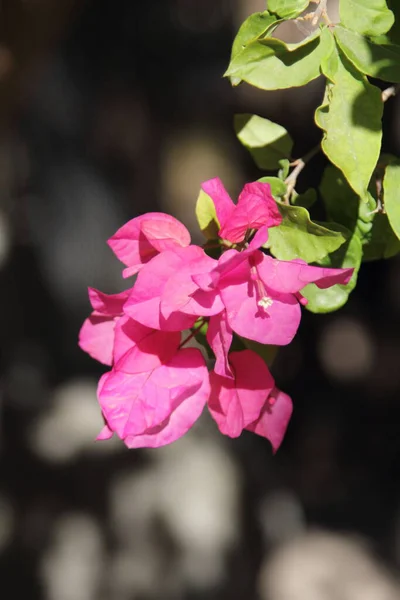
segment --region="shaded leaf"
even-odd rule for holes
[[[400,238],[400,161],[396,162],[398,163],[390,164],[386,167],[383,183],[384,197],[384,206],[390,224],[395,234]]]
[[[337,268],[349,268],[353,267],[355,270],[349,283],[345,285],[340,284],[336,284],[329,288],[325,289],[320,289],[314,284],[310,284],[303,289],[301,293],[307,298],[308,304],[304,306],[310,311],[314,313],[325,313],[334,311],[340,308],[347,302],[350,292],[355,288],[358,274],[362,258],[362,246],[361,241],[355,233],[351,237],[351,232],[344,227],[336,223],[329,223],[329,226],[345,234],[350,237],[340,248],[317,263],[319,266]]]
[[[220,227],[218,220],[214,203],[208,194],[201,190],[197,199],[195,211],[199,226],[202,232],[207,239],[214,239],[218,238],[218,234]]]
[[[240,141],[250,152],[257,166],[261,169],[265,169],[269,170],[278,168],[280,159],[289,158],[293,146],[293,142],[286,129],[278,124],[257,115],[245,114],[237,114],[234,119],[234,126],[237,136]]]
[[[360,71],[372,77],[391,82],[400,82],[400,46],[390,44],[378,45],[362,35],[339,26],[335,26],[334,33],[341,49],[356,68]]]
[[[270,249],[271,253],[277,258],[281,260],[290,260],[296,258],[300,258],[309,263],[315,262],[321,259],[338,248],[345,242],[345,238],[341,232],[333,231],[311,221],[309,213],[305,208],[294,206],[290,206],[277,202],[282,216],[282,222],[279,226],[269,229],[269,239],[265,246]]]
[[[344,174],[355,192],[366,201],[368,185],[379,156],[382,135],[381,120],[383,106],[380,90],[370,84],[365,76],[361,75],[343,55],[339,53],[338,67],[336,73],[331,75],[334,83],[327,86],[327,91],[323,105],[318,108],[315,115],[316,124],[325,131],[321,146],[324,152],[333,164],[337,166]]]
[[[340,0],[339,5],[339,11],[341,24],[349,29],[365,35],[376,36],[388,32],[394,22],[394,16],[392,11],[388,9],[386,0]]]
[[[299,194],[293,194],[291,199],[292,205],[302,207],[307,209],[311,207],[315,203],[317,199],[317,193],[315,189],[310,188],[303,193]]]

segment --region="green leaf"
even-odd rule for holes
[[[258,354],[264,361],[268,367],[271,367],[273,362],[275,359],[278,352],[279,346],[267,345],[261,344],[255,341],[240,337],[240,339],[246,348],[252,350]]]
[[[337,249],[345,242],[345,238],[341,232],[333,231],[311,221],[309,213],[305,208],[294,206],[290,206],[277,202],[283,219],[281,225],[269,229],[269,239],[265,246],[270,249],[271,253],[280,260],[290,260],[296,258],[300,258],[309,263],[320,260],[330,253]]]
[[[326,36],[320,37],[319,32],[316,33],[297,44],[286,44],[282,41],[275,38],[268,38],[254,41],[248,44],[239,55],[232,60],[224,76],[234,77],[244,81],[256,87],[267,90],[282,89],[301,86],[320,76],[320,63],[323,57],[331,52],[332,36]]]
[[[242,24],[234,40],[232,47],[231,59],[237,56],[244,48],[247,44],[264,36],[271,30],[271,26],[273,26],[277,20],[276,16],[269,13],[269,11],[264,11],[251,14]]]
[[[234,58],[238,57],[243,50],[250,42],[266,36],[266,35],[274,30],[274,28],[282,21],[278,21],[275,15],[271,15],[268,10],[251,14],[244,22],[241,26],[234,40],[231,53],[231,62]],[[231,77],[231,81],[232,85],[238,85],[241,81],[241,79],[236,77]]]
[[[290,161],[287,159],[281,159],[279,162],[280,168],[278,172],[278,177],[284,181],[287,177],[289,172],[290,166]]]
[[[214,239],[218,238],[218,232],[220,227],[216,213],[215,206],[210,196],[201,190],[197,199],[195,211],[199,226],[202,232],[207,239]]]
[[[280,179],[276,177],[262,177],[257,181],[264,183],[269,183],[271,187],[271,192],[273,196],[278,198],[284,196],[287,190],[286,184]]]
[[[292,152],[293,142],[286,129],[278,124],[257,115],[245,114],[237,114],[234,119],[234,126],[237,136],[240,141],[250,152],[257,166],[261,169],[273,170],[279,168],[279,161],[283,158],[288,158]]]
[[[369,194],[367,203],[361,202],[359,198],[349,186],[342,173],[333,166],[328,166],[325,171],[319,188],[325,205],[328,217],[350,229],[361,241],[363,249],[363,260],[368,261],[392,257],[400,251],[400,242],[393,232],[388,220],[387,215],[374,212],[376,205],[376,200]]]
[[[400,82],[400,46],[389,44],[379,45],[374,43],[362,35],[339,26],[335,26],[334,33],[341,49],[354,66],[360,71],[372,77],[391,82]]]
[[[343,55],[339,53],[338,69],[332,77],[335,85],[328,84],[324,104],[317,109],[315,119],[318,126],[325,131],[321,146],[324,152],[333,164],[337,166],[344,174],[355,192],[366,201],[368,197],[367,191],[368,185],[379,156],[382,135],[381,120],[383,106],[380,90],[370,84],[365,76],[361,75]]]
[[[302,207],[307,209],[311,207],[315,203],[317,199],[317,194],[315,189],[310,188],[303,193],[299,194],[293,194],[291,199],[292,205]]]
[[[387,215],[380,213],[374,214],[373,226],[366,236],[363,248],[363,261],[368,261],[391,258],[400,252],[400,241],[394,233],[390,225]]]
[[[270,12],[274,13],[280,17],[287,19],[291,19],[296,17],[302,12],[306,9],[309,4],[310,0],[268,0],[268,7]]]
[[[392,11],[388,9],[386,0],[340,0],[339,5],[339,11],[341,24],[349,29],[365,35],[375,36],[386,33],[392,26],[394,22],[394,16]]]
[[[307,309],[314,313],[326,313],[334,311],[342,307],[347,301],[350,293],[356,285],[358,273],[362,258],[362,245],[360,240],[356,234],[352,236],[346,228],[338,224],[330,223],[330,226],[350,236],[348,240],[337,250],[318,262],[319,266],[338,268],[353,268],[355,269],[350,281],[347,285],[338,284],[326,289],[320,289],[314,284],[310,284],[304,288],[301,292],[308,300]]]
[[[398,163],[390,164],[386,167],[383,183],[384,197],[384,206],[390,224],[395,234],[400,238],[400,161],[396,162]]]

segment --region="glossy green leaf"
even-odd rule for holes
[[[201,190],[197,199],[195,211],[199,226],[202,232],[207,239],[217,239],[220,227],[217,216],[214,203],[208,194]]]
[[[284,196],[287,190],[286,184],[280,179],[276,177],[261,177],[258,181],[265,183],[269,183],[271,187],[271,192],[273,196],[278,198]]]
[[[279,168],[279,161],[283,158],[288,158],[292,152],[293,142],[285,128],[280,125],[258,115],[244,114],[235,115],[234,126],[237,136],[240,141],[250,152],[257,166],[261,169],[271,170]]]
[[[368,185],[379,156],[382,136],[381,120],[383,108],[380,90],[368,82],[367,78],[357,71],[344,55],[339,53],[338,69],[333,76],[334,84],[329,84],[323,105],[317,109],[315,116],[316,124],[325,131],[322,143],[322,149],[332,163],[338,167],[344,174],[355,192],[366,201]]]
[[[339,26],[335,26],[334,33],[341,49],[354,66],[360,71],[370,76],[390,82],[400,82],[400,46],[389,44],[380,45],[374,43],[362,35]]]
[[[365,35],[376,36],[388,32],[394,22],[394,16],[392,11],[388,9],[386,0],[340,0],[339,5],[339,11],[341,24],[349,29]]]
[[[279,209],[282,216],[282,223],[278,226],[269,229],[269,239],[265,246],[270,249],[271,253],[280,260],[290,260],[296,258],[300,258],[309,263],[318,261],[337,249],[344,243],[346,238],[341,232],[337,232],[317,224],[311,221],[309,213],[305,208],[293,206],[289,206],[282,203],[278,202]]]
[[[398,163],[390,164],[386,167],[383,183],[384,197],[384,206],[390,224],[395,234],[400,238],[400,161],[396,162]]]
[[[317,199],[317,194],[316,189],[310,188],[303,193],[299,194],[293,194],[291,199],[292,205],[302,207],[307,209],[311,207],[315,203]]]
[[[270,12],[274,13],[280,17],[287,19],[291,19],[296,17],[306,9],[309,4],[310,0],[268,0],[268,7]]]
[[[338,284],[326,289],[320,289],[314,284],[310,284],[303,289],[301,293],[308,299],[307,309],[314,313],[326,313],[334,311],[342,307],[347,301],[349,295],[356,285],[358,273],[362,258],[362,245],[360,240],[355,233],[337,250],[318,262],[318,265],[333,268],[353,268],[355,269],[350,281],[347,285]],[[330,226],[349,235],[350,233],[346,228],[334,223],[330,223]]]
[[[225,76],[235,77],[261,89],[269,90],[290,88],[304,85],[320,75],[320,63],[323,57],[331,52],[332,36],[320,37],[319,32],[317,32],[299,44],[286,44],[282,41],[275,38],[268,38],[251,42],[246,46],[240,54],[231,61]]]

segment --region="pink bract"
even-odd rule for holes
[[[291,417],[293,408],[291,398],[279,389],[275,387],[266,401],[257,420],[246,427],[246,429],[268,439],[271,443],[274,452],[276,452],[281,444],[286,432],[287,427]]]
[[[115,326],[122,312],[123,306],[128,296],[129,290],[118,294],[110,295],[105,294],[93,288],[89,288],[89,297],[93,310],[92,314],[85,320],[79,334],[79,346],[93,358],[106,365],[111,365],[113,361],[113,351]]]
[[[124,278],[135,274],[148,262],[159,253],[176,248],[187,247],[190,243],[190,234],[182,223],[168,214],[153,212],[134,218],[121,227],[107,242],[121,262],[125,264],[127,268],[123,272]]]
[[[244,240],[246,232],[253,229],[257,230],[264,226],[271,227],[279,225],[282,220],[279,210],[271,192],[269,184],[260,182],[247,183],[239,196],[237,206],[233,202],[218,177],[202,183],[202,188],[213,200],[220,225],[219,236],[233,243],[239,243]]]
[[[274,381],[263,359],[250,349],[238,352],[233,352],[229,355],[229,359],[233,374],[232,378],[219,376],[214,372],[210,373],[211,393],[209,404],[209,409],[221,432],[231,437],[238,437],[245,428],[259,418],[267,398],[274,387]]]
[[[149,371],[137,372],[136,360],[132,360],[129,352],[119,361],[112,371],[104,375],[99,382],[98,395],[103,414],[106,420],[108,429],[103,429],[99,436],[107,438],[110,431],[115,432],[129,448],[142,447],[157,447],[173,442],[185,434],[193,425],[199,417],[208,399],[210,390],[208,372],[203,356],[198,349],[190,348],[179,350],[164,364],[160,364]],[[143,365],[148,361],[142,360]]]

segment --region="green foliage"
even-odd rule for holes
[[[244,348],[246,348],[254,351],[261,356],[266,364],[270,367],[275,359],[278,351],[278,347],[270,345],[264,345],[252,340],[246,338],[240,337],[240,339],[243,344]]]
[[[329,54],[333,41],[331,36],[321,37],[319,32],[297,44],[287,44],[280,40],[271,37],[255,40],[246,45],[240,54],[232,59],[224,76],[235,77],[235,81],[242,80],[256,87],[266,90],[281,89],[301,86],[317,78],[320,74],[320,63],[323,56]]]
[[[324,136],[322,142],[322,149],[332,163],[342,170],[354,191],[366,201],[368,185],[379,156],[382,136],[381,121],[383,106],[380,90],[368,82],[367,78],[356,70],[353,65],[338,51],[337,71],[330,74],[334,83],[328,84],[328,88],[323,105],[317,109],[315,117],[317,125],[324,130]]]
[[[217,239],[220,227],[217,216],[214,203],[208,194],[201,190],[197,199],[195,211],[197,219],[200,229],[205,237],[210,240],[211,239]]]
[[[269,183],[283,219],[278,227],[270,228],[266,249],[281,260],[301,258],[309,263],[338,268],[353,267],[355,272],[349,283],[322,290],[311,284],[304,290],[311,312],[329,312],[342,307],[355,286],[361,262],[391,257],[400,252],[400,158],[381,155],[383,101],[381,90],[370,82],[367,77],[400,84],[400,2],[381,0],[339,0],[340,23],[331,23],[323,4],[311,3],[307,0],[268,0],[268,11],[251,15],[241,27],[234,41],[231,58],[226,74],[235,86],[242,81],[264,90],[278,90],[302,86],[322,75],[325,79],[325,91],[322,105],[316,108],[315,123],[323,131],[320,148],[330,162],[324,171],[319,188],[319,196],[314,188],[300,194],[296,190],[298,175],[315,151],[296,161],[293,157],[293,140],[282,126],[256,115],[244,114],[235,116],[235,130],[240,141],[249,151],[259,169],[277,172],[259,180]],[[286,20],[297,19],[308,6],[310,20],[319,18],[320,28],[297,44],[289,44],[272,36],[277,26]],[[311,220],[308,209],[317,203],[318,197],[322,200],[327,220],[324,224]],[[205,211],[208,216],[202,218],[203,228],[216,221]],[[390,89],[383,99],[389,98],[396,90]]]
[[[235,116],[234,125],[237,136],[240,141],[250,152],[257,166],[261,169],[271,170],[279,168],[279,161],[290,156],[293,146],[293,142],[287,131],[281,126],[269,120],[256,115],[246,114],[239,114]]]
[[[299,206],[290,206],[282,203],[278,203],[282,218],[282,223],[277,227],[269,229],[269,238],[266,246],[276,258],[283,260],[290,260],[296,258],[300,258],[309,263],[315,262],[320,260],[330,253],[336,250],[346,241],[346,237],[340,231],[335,231],[311,221],[309,213],[306,209]]]
[[[326,313],[334,311],[342,307],[347,301],[349,295],[356,285],[358,273],[361,264],[362,256],[362,246],[361,241],[356,234],[352,235],[346,228],[338,224],[329,223],[329,226],[334,228],[348,236],[347,241],[337,250],[331,253],[317,263],[320,266],[336,268],[354,268],[354,272],[351,279],[347,285],[337,284],[327,289],[320,289],[314,284],[310,284],[303,289],[302,293],[308,300],[306,307],[309,311],[316,313]]]
[[[366,37],[355,32],[350,31],[338,25],[333,32],[338,42],[340,48],[354,67],[364,74],[390,82],[400,82],[400,46],[392,44],[376,44]]]
[[[399,239],[400,237],[400,160],[393,164],[389,164],[386,168],[383,181],[384,199],[384,207],[391,227]]]
[[[278,199],[286,194],[287,188],[286,184],[279,178],[275,177],[261,177],[258,181],[265,183],[269,183],[271,187],[271,192],[274,197]]]
[[[387,33],[394,23],[394,16],[392,11],[388,9],[387,4],[385,0],[340,0],[339,4],[340,18],[342,25],[349,29],[365,35],[376,36]]]
[[[270,12],[274,13],[280,17],[287,19],[291,19],[296,17],[306,9],[309,4],[310,0],[268,0],[268,7]]]

